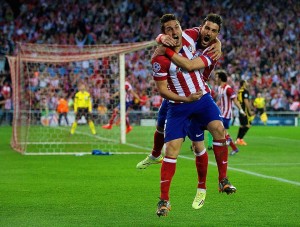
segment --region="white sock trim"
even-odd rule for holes
[[[194,152],[195,157],[196,156],[200,156],[205,154],[206,152],[206,148],[203,149],[205,150],[203,150],[199,153]]]
[[[177,159],[173,159],[165,158],[162,160],[165,162],[172,163],[176,163],[177,161]]]

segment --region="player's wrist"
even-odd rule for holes
[[[175,51],[170,48],[166,47],[165,53],[168,58],[172,58],[175,53]]]

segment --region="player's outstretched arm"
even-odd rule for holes
[[[215,61],[219,60],[222,55],[222,51],[221,49],[222,45],[220,40],[217,37],[215,41],[215,42],[211,44],[208,48],[207,54],[211,55],[211,58]]]
[[[165,51],[165,55],[169,58],[170,58],[172,62],[173,62],[178,66],[188,71],[192,71],[204,68],[209,66],[214,63],[213,62],[213,61],[209,55],[202,55],[196,58],[191,60],[187,58],[181,56],[176,53],[176,52],[169,48],[166,48]]]

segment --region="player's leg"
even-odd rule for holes
[[[228,151],[228,147],[226,141],[225,135],[226,131],[223,124],[220,110],[217,106],[213,100],[208,100],[205,104],[205,110],[201,116],[203,124],[206,124],[208,131],[212,134],[213,138],[213,147],[215,158],[217,164],[219,176],[218,178],[219,182],[219,192],[225,192],[228,194],[235,192],[236,188],[232,185],[230,183],[227,178]]]
[[[61,119],[63,114],[61,113],[59,113],[58,122],[59,127],[61,124]]]
[[[243,140],[243,139],[249,128],[247,127],[248,123],[248,117],[240,114],[239,118],[240,122],[240,126],[238,132],[237,139],[235,143],[238,145],[242,145],[243,146],[248,144]]]
[[[82,109],[80,107],[79,109],[78,107],[77,112],[75,115],[75,119],[71,127],[71,129],[70,134],[72,135],[74,134],[77,127],[77,123],[78,125],[77,121],[81,118],[82,113]]]
[[[187,134],[186,127],[189,122],[188,117],[190,113],[192,105],[178,105],[168,104],[168,111],[166,123],[165,128],[165,142],[166,147],[165,156],[162,163],[161,167],[160,180],[160,199],[159,204],[169,203],[169,193],[172,180],[175,173],[177,160],[178,155],[182,145],[183,141]],[[158,206],[156,214],[159,216],[167,216],[170,209],[164,206]]]
[[[163,128],[162,128],[157,125],[156,132],[155,130],[154,137],[154,145],[151,154],[147,155],[147,157],[138,163],[136,167],[138,169],[145,169],[149,166],[153,164],[157,164],[162,163],[163,157],[161,153],[161,151],[164,145],[164,135]]]
[[[181,139],[177,139],[167,142],[166,145],[166,153],[162,163],[160,177],[160,201],[158,202],[157,215],[160,216],[167,216],[170,209],[169,195],[170,188],[173,177],[175,173],[178,154],[182,144],[183,140],[183,138],[179,138]],[[165,206],[165,204],[168,204],[169,206]]]
[[[229,154],[233,155],[235,154],[239,151],[238,149],[234,143],[229,133],[228,132],[229,127],[230,123],[230,119],[224,118],[222,118],[224,127],[226,131],[226,139],[227,143],[232,149],[231,153]]]
[[[207,134],[208,142],[208,147],[207,145],[208,149],[208,150],[212,150],[213,148],[213,138],[210,132],[208,130]]]
[[[198,176],[198,180],[197,189],[196,195],[192,204],[193,209],[199,209],[204,205],[206,194],[206,180],[208,164],[208,155],[205,148],[204,144],[204,140],[200,142],[193,142],[193,146],[195,157],[195,162]]]
[[[126,102],[126,118],[125,116],[126,124],[126,134],[127,134],[131,131],[132,131],[133,128],[130,124],[129,118],[128,115],[128,110],[132,107],[133,103],[131,100],[130,102]]]
[[[195,157],[195,163],[198,177],[197,190],[196,195],[193,201],[192,206],[194,209],[199,209],[204,205],[206,194],[206,180],[208,164],[208,155],[205,148],[204,141],[204,131],[202,130],[203,126],[198,123],[201,123],[194,119],[191,119],[190,123],[189,123],[187,128],[188,134],[188,136],[192,142],[192,149],[194,153]]]
[[[66,111],[65,116],[66,124],[69,125],[68,114]]]
[[[92,119],[92,114],[88,112],[88,109],[86,109],[85,115],[86,119],[88,122],[89,127],[93,135],[96,135],[96,132],[94,123]]]
[[[213,146],[215,157],[217,164],[219,175],[218,180],[219,178],[219,191],[222,192],[229,194],[236,192],[236,188],[230,183],[227,177],[228,154],[228,149],[225,137],[225,129],[221,121],[214,120],[216,121],[209,122],[208,129],[212,134],[214,138],[213,142]]]
[[[140,169],[144,169],[148,167],[149,165],[154,164],[161,163],[163,158],[161,154],[162,149],[164,145],[164,126],[167,114],[167,100],[164,100],[161,105],[159,109],[158,114],[156,130],[154,133],[154,142],[151,154],[149,155],[143,160],[137,164],[136,168]]]
[[[102,126],[102,128],[107,129],[112,129],[113,124],[115,119],[117,116],[119,112],[119,104],[118,107],[114,108],[113,111],[113,112],[108,124]]]

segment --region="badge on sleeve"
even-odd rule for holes
[[[153,71],[157,73],[158,72],[160,71],[161,67],[161,66],[158,62],[154,62],[152,65]]]

